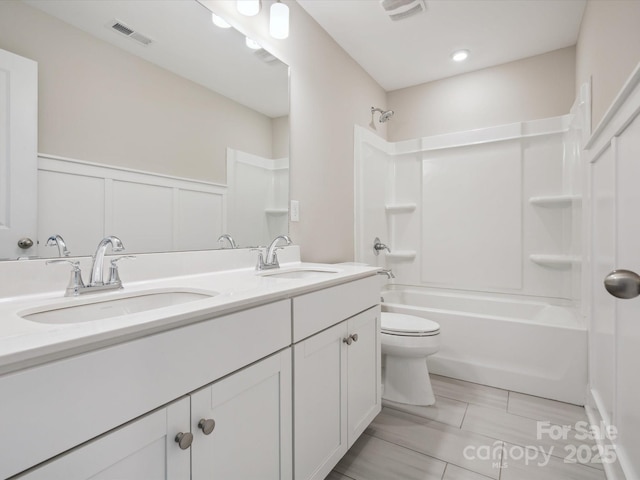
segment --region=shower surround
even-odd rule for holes
[[[386,293],[383,309],[415,314],[441,322],[443,349],[429,361],[431,372],[583,405],[587,379],[587,329],[580,311],[581,241],[581,185],[579,157],[575,145],[576,115],[564,116],[391,143],[360,126],[355,129],[356,261],[393,269],[396,276]],[[378,236],[392,252],[374,255],[373,241]],[[488,307],[509,305],[509,311],[498,314]],[[447,297],[447,308],[434,301]],[[535,314],[528,312],[532,303],[539,307]]]

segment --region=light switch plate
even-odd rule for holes
[[[290,203],[290,218],[291,222],[298,222],[299,220],[299,202],[296,200],[291,200]]]

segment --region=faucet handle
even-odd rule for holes
[[[67,286],[65,296],[78,296],[80,289],[86,288],[82,279],[82,273],[80,267],[80,262],[77,260],[59,259],[55,259],[46,261],[46,265],[53,264],[68,263],[72,266],[71,275]]]
[[[266,248],[265,246],[259,246],[257,247],[251,248],[250,251],[255,251],[259,252],[258,254],[258,258],[255,270],[262,270],[264,267],[264,256],[263,254]]]
[[[110,260],[110,264],[111,263],[107,285],[121,284],[121,280],[119,277],[118,267],[117,262],[125,259],[129,259],[133,260],[137,258],[136,256],[132,255],[125,255],[123,256],[117,257]]]
[[[78,260],[58,259],[51,259],[53,260],[48,260],[46,261],[46,265],[53,264],[64,263],[68,263],[72,265],[72,270],[75,271],[80,271],[80,266],[79,268],[80,263]]]

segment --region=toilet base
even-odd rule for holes
[[[383,381],[384,387],[382,398],[389,401],[413,405],[419,405],[426,406],[435,404],[435,398],[429,376],[426,359],[425,357],[398,357],[386,354],[384,357]]]

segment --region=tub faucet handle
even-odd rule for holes
[[[390,249],[386,244],[382,243],[378,236],[374,240],[373,250],[375,255],[378,256],[380,251],[385,250],[389,253],[391,253]]]

